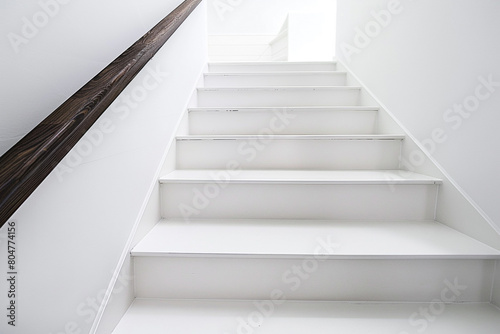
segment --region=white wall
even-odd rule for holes
[[[288,61],[331,61],[335,53],[334,49],[335,41],[335,21],[331,19],[329,13],[324,12],[290,12],[288,19]]]
[[[86,135],[13,217],[18,223],[18,320],[16,329],[7,326],[5,319],[0,322],[0,333],[89,333],[104,294],[123,255],[127,253],[132,231],[140,219],[148,197],[155,187],[165,151],[206,61],[206,7],[201,5]],[[60,5],[60,10],[38,34],[16,54],[11,48],[7,39],[2,39],[2,110],[0,124],[14,133],[22,133],[38,122],[178,5],[182,0],[123,1],[74,0],[65,5]],[[41,9],[36,2],[4,2],[0,7],[2,35],[20,31],[23,17],[30,17]],[[5,227],[0,233],[0,272],[7,273]],[[115,291],[130,291],[131,279],[125,274],[115,283]],[[0,284],[0,305],[7,305],[7,282],[3,279]],[[118,298],[127,301],[131,296],[125,295]],[[23,97],[27,90],[29,98]]]
[[[491,223],[500,229],[500,207],[498,201],[500,154],[500,142],[497,127],[500,122],[500,84],[487,88],[482,82],[490,77],[495,82],[500,82],[500,68],[497,63],[500,58],[500,45],[498,41],[500,1],[448,0],[435,1],[429,0],[374,0],[369,2],[358,0],[338,0],[337,55],[365,83],[417,140],[424,144],[437,162],[477,205]],[[454,105],[471,103],[461,115],[453,110]],[[368,33],[360,32],[368,28]]]
[[[229,34],[242,35],[276,35],[279,31],[289,11],[324,12],[331,12],[331,21],[335,21],[335,16],[336,0],[310,0],[306,1],[302,0],[208,0],[208,33],[211,35],[225,35]]]

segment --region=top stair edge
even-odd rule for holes
[[[210,65],[246,65],[250,66],[259,65],[337,65],[337,61],[295,61],[297,62],[291,61],[212,61],[207,64]]]
[[[371,112],[376,112],[380,110],[380,107],[376,106],[305,106],[289,107],[283,106],[285,107],[241,107],[243,108],[231,107],[228,108],[224,107],[196,107],[188,108],[188,112],[277,112],[281,111],[298,112],[312,112],[316,111],[323,112],[362,112],[366,111]]]
[[[344,71],[305,71],[307,70],[300,71],[286,70],[288,71],[276,71],[270,72],[272,71],[256,72],[231,72],[227,73],[221,72],[210,72],[204,73],[204,77],[227,76],[254,76],[271,75],[275,76],[294,75],[304,76],[313,75],[333,75],[344,76],[348,73]]]

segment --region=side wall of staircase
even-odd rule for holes
[[[471,103],[476,93],[476,88],[491,76],[493,82],[500,82],[500,71],[497,60],[500,52],[494,31],[500,29],[500,24],[492,13],[499,13],[500,4],[494,3],[479,6],[473,2],[462,0],[437,4],[427,0],[417,2],[405,1],[394,2],[379,0],[365,4],[361,1],[340,0],[338,4],[337,56],[377,96],[394,115],[425,148],[436,162],[443,167],[457,184],[483,212],[484,216],[500,231],[500,212],[495,195],[500,185],[495,166],[500,165],[500,158],[494,153],[500,150],[496,124],[500,123],[500,116],[497,110],[500,105],[500,90],[497,84],[483,88],[488,98],[482,98],[477,108],[470,112],[465,108],[462,116],[457,112],[449,112],[456,105]],[[389,3],[399,3],[398,8],[388,15],[387,23],[379,24],[375,17],[389,12]],[[369,36],[362,32],[372,26],[382,27]]]
[[[387,111],[391,113],[405,126],[409,133],[428,153],[428,157],[422,160],[415,156],[409,165],[424,173],[430,173],[428,160],[432,160],[446,172],[444,182],[450,184],[453,191],[440,194],[445,204],[437,215],[442,222],[454,222],[454,227],[485,242],[498,244],[498,232],[500,228],[500,212],[497,193],[500,183],[497,173],[500,157],[495,153],[500,150],[497,127],[500,121],[500,116],[497,111],[500,105],[500,71],[497,60],[500,56],[500,50],[494,32],[500,29],[500,24],[493,13],[499,13],[500,4],[491,2],[480,6],[470,1],[463,0],[437,3],[429,0],[417,1],[372,1],[368,4],[361,1],[338,0],[337,56],[384,104]],[[493,300],[500,306],[500,289],[497,283]],[[487,98],[476,98],[477,87],[482,85],[479,91],[488,94]],[[375,29],[367,35],[365,29]],[[459,112],[460,105],[464,105],[463,112]],[[492,84],[483,84],[491,80]]]
[[[156,189],[163,159],[182,115],[188,106],[191,95],[206,64],[206,4],[201,4],[175,33],[167,43],[126,89],[123,93],[13,217],[18,225],[17,255],[19,260],[19,279],[17,303],[19,320],[15,329],[7,325],[7,321],[0,321],[0,333],[37,333],[50,334],[91,332],[95,321],[102,315],[100,309],[106,298],[106,293],[114,287],[112,299],[116,301],[132,298],[133,279],[126,271],[120,272],[120,267],[130,250],[131,237],[147,205],[146,201]],[[113,56],[114,58],[178,5],[182,1],[163,1],[155,6],[147,1],[136,4],[157,12],[157,20],[143,23],[143,30]],[[5,254],[6,229],[2,229],[0,272],[7,273]],[[41,35],[27,46],[36,50],[45,37]],[[46,29],[64,29],[55,18]],[[104,322],[112,322],[116,310],[112,306]],[[68,3],[66,8],[82,8],[80,0]],[[1,279],[0,291],[8,292],[7,280]],[[100,14],[118,15],[123,14],[110,11],[105,7]],[[110,38],[102,46],[122,43]],[[100,8],[104,4],[91,1],[89,7]],[[62,8],[58,19],[67,22]],[[91,63],[90,54],[80,55]],[[120,36],[126,35],[127,27],[123,27]],[[3,305],[7,298],[6,294],[1,299]],[[102,60],[102,69],[108,64]]]

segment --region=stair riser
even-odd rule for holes
[[[260,64],[217,64],[213,63],[209,65],[209,71],[217,73],[244,73],[267,72],[294,71],[334,71],[337,69],[336,64],[332,63],[323,63],[295,64],[292,63],[288,64],[284,63],[280,64],[270,64],[266,63]]]
[[[242,110],[211,112],[190,112],[189,116],[190,130],[190,134],[195,135],[214,135],[218,134],[223,135],[258,135],[263,129],[270,128],[275,128],[281,135],[305,135],[313,133],[321,135],[376,134],[376,125],[377,111],[322,111],[306,110],[302,111],[292,110],[283,110],[276,108],[276,110],[262,111],[248,111]],[[281,124],[280,117],[285,111],[290,119],[289,124]]]
[[[429,302],[433,301],[476,302],[488,302],[491,288],[491,276],[494,266],[493,262],[488,260],[378,260],[372,261],[356,260],[280,259],[209,258],[135,257],[136,296],[140,298],[195,299],[230,299],[253,300],[271,299],[273,291],[279,290],[287,300],[369,301],[392,302]]]
[[[229,162],[236,162],[240,168],[249,169],[311,169],[316,170],[339,169],[399,169],[399,164],[401,141],[396,140],[267,140],[268,137],[262,137],[262,140],[179,140],[177,144],[177,169],[226,169]]]
[[[230,183],[221,176],[214,175],[214,179],[222,181],[201,184],[189,183],[177,183],[161,184],[162,202],[162,214],[164,218],[189,219],[219,218],[242,219],[319,219],[342,220],[363,220],[374,221],[389,220],[393,221],[402,220],[434,220],[437,186],[433,185],[313,185],[287,184],[240,184]]]
[[[294,74],[281,74],[277,75],[269,74],[233,75],[222,74],[220,75],[206,75],[204,83],[206,88],[215,87],[244,87],[261,86],[265,87],[272,86],[346,86],[346,73],[332,73],[310,74],[306,75]]]
[[[359,89],[282,89],[220,90],[198,90],[198,107],[204,107],[267,107],[306,106],[354,106],[359,104]]]

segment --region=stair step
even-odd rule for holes
[[[228,163],[236,162],[240,168],[247,169],[312,169],[316,170],[339,169],[398,169],[400,164],[401,144],[405,136],[399,135],[287,135],[273,134],[272,130],[262,135],[226,135],[186,136],[177,138],[177,169],[225,169]]]
[[[360,87],[346,86],[333,86],[329,87],[315,86],[293,87],[275,86],[277,87],[250,87],[228,88],[198,88],[197,92],[198,98],[198,106],[203,107],[218,107],[222,106],[231,108],[234,107],[272,107],[295,106],[352,106],[359,105]]]
[[[262,72],[266,71],[270,72],[285,71],[335,71],[337,67],[335,62],[295,62],[273,61],[271,62],[215,62],[209,63],[209,72],[215,73],[220,72],[225,73],[230,72],[228,73]]]
[[[181,298],[240,298],[253,299],[266,298],[266,294],[274,287],[283,290],[290,289],[289,298],[304,299],[353,300],[399,301],[403,300],[429,301],[436,297],[445,280],[459,279],[460,284],[485,284],[484,290],[478,289],[463,297],[465,301],[485,301],[492,282],[483,280],[481,272],[494,270],[493,261],[482,261],[486,259],[500,259],[500,252],[437,222],[357,222],[254,220],[199,220],[188,223],[181,221],[161,221],[131,253],[135,258],[137,294],[142,297]],[[304,284],[301,290],[294,293],[302,283],[296,266],[304,268],[303,276]],[[428,279],[438,277],[437,286]],[[405,274],[395,273],[401,269]],[[315,284],[306,285],[306,280]]]
[[[161,178],[162,214],[164,218],[199,219],[223,218],[234,219],[303,219],[391,221],[404,220],[433,220],[435,213],[438,179],[404,171],[297,171],[241,170],[236,163],[229,163],[226,170],[177,170]]]
[[[166,298],[238,298],[253,299],[266,298],[273,287],[283,290],[291,289],[287,296],[291,299],[363,300],[380,301],[430,301],[438,296],[444,281],[459,278],[460,284],[481,284],[482,288],[472,290],[460,300],[477,302],[487,300],[492,283],[482,277],[482,272],[491,272],[494,268],[494,262],[485,260],[500,259],[500,252],[437,222],[350,222],[279,220],[199,220],[188,223],[179,220],[161,222],[132,250],[136,271],[136,285],[138,296]],[[297,267],[305,270],[301,274]]]
[[[260,86],[342,86],[346,85],[347,72],[317,71],[291,71],[285,72],[280,72],[228,73],[207,73],[204,77],[204,87],[237,87]]]
[[[399,170],[365,170],[361,171],[345,170],[320,170],[316,171],[302,170],[231,170],[227,171],[221,170],[176,170],[161,178],[159,183],[199,183],[212,182],[272,184],[305,184],[309,185],[314,184],[355,185],[435,185],[443,183],[440,179],[412,172]]]
[[[316,258],[320,256],[330,260],[363,259],[500,259],[500,251],[494,249],[453,229],[434,221],[406,222],[384,222],[289,220],[198,220],[187,223],[181,220],[163,221],[156,225],[153,229],[132,251],[133,256],[229,257],[244,258]]]
[[[313,133],[319,135],[325,135],[372,134],[376,134],[378,107],[297,107],[283,108],[195,108],[189,109],[189,130],[191,135],[255,135],[269,130],[279,135],[305,135]]]
[[[356,334],[385,334],[389,333],[399,334],[423,332],[427,334],[468,334],[473,333],[496,334],[500,325],[500,311],[489,304],[447,304],[442,306],[445,311],[430,304],[414,304],[410,303],[394,304],[365,304],[322,302],[299,302],[287,301],[276,291],[271,300],[263,301],[175,301],[144,299],[136,299],[112,334],[134,334],[138,333],[157,334],[191,334],[195,333],[214,334],[258,333],[263,334],[280,334],[284,333],[301,334],[320,334],[343,333]],[[434,314],[427,318],[420,314],[420,310],[436,310],[440,311],[438,315]],[[412,322],[412,314],[416,314]]]

